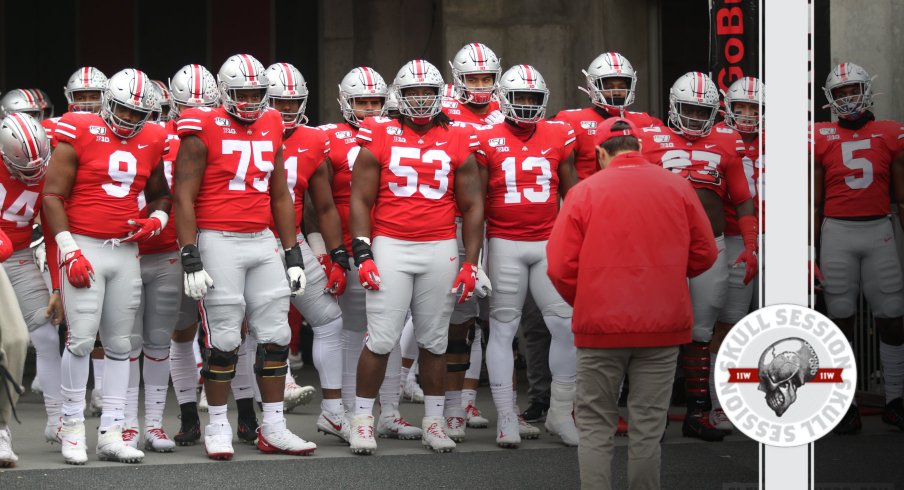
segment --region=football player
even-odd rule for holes
[[[180,305],[180,312],[170,343],[170,371],[175,394],[180,407],[180,430],[173,438],[178,445],[193,445],[201,436],[197,391],[200,372],[195,353],[198,344],[196,340],[198,320],[199,316],[197,302],[187,296],[183,296]],[[169,80],[169,89],[172,99],[171,111],[173,116],[166,126],[171,136],[170,144],[171,148],[168,158],[174,160],[178,152],[179,142],[175,121],[183,110],[194,107],[214,108],[219,104],[219,93],[215,78],[204,65],[190,64],[179,69]],[[243,424],[240,416],[239,425]]]
[[[472,154],[478,143],[471,127],[453,123],[441,111],[442,76],[434,66],[423,60],[414,60],[405,64],[396,75],[393,86],[398,96],[399,119],[375,118],[365,120],[357,135],[362,147],[355,161],[352,182],[350,214],[352,245],[360,281],[367,291],[367,340],[358,364],[355,410],[351,430],[351,448],[354,453],[371,454],[376,448],[372,411],[377,391],[384,378],[388,355],[399,341],[407,312],[410,308],[420,352],[419,359],[421,376],[425,394],[425,416],[422,423],[424,445],[437,452],[450,452],[456,445],[445,433],[443,414],[447,343],[467,347],[466,333],[448,329],[457,287],[464,286],[459,302],[473,295],[483,232],[483,205],[477,165]],[[455,214],[456,202],[463,217],[463,230],[467,261],[460,266],[455,235]]]
[[[3,191],[0,206],[4,211],[0,220],[0,231],[7,235],[11,257],[2,264],[11,283],[36,353],[36,378],[40,380],[47,417],[44,436],[49,443],[59,442],[60,410],[62,401],[60,393],[60,362],[58,326],[62,320],[63,312],[58,286],[50,295],[31,249],[32,227],[41,206],[40,198],[44,185],[44,179],[50,154],[49,138],[37,120],[26,114],[14,113],[0,121],[0,157],[3,161],[0,171],[0,187]]]
[[[176,124],[181,144],[175,165],[175,217],[184,273],[184,292],[200,302],[201,321],[205,334],[203,373],[210,421],[203,432],[208,458],[229,460],[233,457],[232,430],[227,418],[226,400],[242,341],[241,329],[244,319],[257,344],[254,370],[262,397],[263,422],[258,431],[257,446],[262,452],[311,455],[317,446],[293,434],[286,426],[283,397],[291,332],[288,323],[290,294],[303,294],[305,282],[303,258],[295,234],[294,202],[288,188],[282,148],[283,122],[280,113],[268,107],[267,88],[270,84],[263,66],[252,55],[242,54],[228,57],[217,74],[221,108],[198,107],[183,110]],[[269,228],[272,219],[280,235],[279,246]],[[279,256],[285,254],[285,268]]]
[[[0,101],[0,116],[7,116],[15,112],[26,114],[38,121],[42,120],[43,111],[38,100],[30,90],[24,89],[15,89],[5,94]]]
[[[687,412],[682,429],[683,435],[710,441],[718,441],[724,439],[724,432],[714,427],[710,421],[711,399],[709,387],[711,357],[709,347],[716,321],[725,301],[728,285],[729,262],[726,255],[724,238],[725,218],[723,201],[728,200],[736,211],[744,248],[730,267],[741,267],[744,272],[743,283],[748,284],[757,272],[758,221],[754,214],[753,198],[745,177],[741,160],[745,146],[739,134],[729,127],[713,128],[720,101],[718,90],[709,76],[699,72],[690,72],[681,76],[670,89],[669,127],[654,126],[642,128],[643,153],[649,160],[685,177],[693,186],[711,222],[719,251],[719,258],[711,269],[689,281],[694,317],[693,342],[682,346],[682,363],[686,378]]]
[[[123,462],[140,462],[145,454],[123,442],[124,410],[129,374],[130,339],[141,297],[141,275],[137,243],[159,233],[168,222],[171,200],[161,161],[168,144],[165,130],[156,124],[146,124],[155,105],[153,89],[147,76],[136,69],[125,69],[110,78],[103,96],[101,113],[71,112],[64,115],[56,124],[55,135],[58,143],[51,159],[43,196],[44,224],[60,254],[48,253],[52,261],[58,258],[68,280],[61,283],[68,328],[66,348],[62,356],[62,455],[68,464],[83,464],[87,461],[84,422],[85,389],[89,369],[88,356],[99,332],[105,350],[103,396],[103,409],[99,426],[97,453],[99,458]],[[139,218],[138,196],[143,190],[147,204],[148,218]]]
[[[551,405],[546,422],[547,430],[558,435],[567,446],[578,445],[578,436],[572,415],[575,396],[576,355],[571,328],[572,309],[557,293],[546,275],[546,243],[557,213],[559,200],[578,181],[573,166],[574,130],[565,122],[544,120],[549,91],[541,74],[531,65],[516,65],[501,75],[497,95],[506,121],[502,124],[480,127],[477,132],[480,143],[477,157],[487,194],[487,223],[489,279],[497,287],[490,301],[490,336],[487,347],[487,361],[494,401],[499,415],[497,426],[497,444],[503,447],[519,447],[521,440],[517,413],[514,407],[512,343],[519,325],[528,286],[552,335],[549,362],[553,377]]]
[[[754,198],[755,216],[761,216],[760,201],[756,197],[763,178],[764,156],[758,152],[764,138],[760,123],[765,91],[764,85],[755,77],[744,77],[733,82],[724,94],[724,104],[725,116],[724,121],[714,125],[717,131],[721,128],[728,127],[738,132],[744,144],[742,163],[750,193]],[[729,278],[725,303],[718,317],[710,347],[710,353],[717,353],[722,341],[733,325],[741,320],[750,310],[756,284],[752,281],[745,283],[745,270],[739,267],[729,268]],[[745,249],[744,242],[738,222],[736,210],[729,201],[725,201],[723,207],[725,215],[725,243],[726,255],[729,263],[734,263]],[[715,391],[715,379],[710,375],[710,391],[713,409],[710,413],[710,420],[713,426],[728,433],[734,428],[722,409]],[[710,359],[710,371],[715,370],[715,356]],[[764,231],[761,226],[760,235]]]
[[[351,237],[349,233],[349,222],[352,169],[360,149],[355,136],[364,118],[382,116],[384,105],[388,96],[388,88],[381,75],[369,67],[356,67],[344,76],[339,85],[339,106],[344,122],[324,125],[319,128],[329,136],[331,150],[330,163],[332,167],[332,192],[342,225],[342,242],[345,247],[351,247]],[[346,413],[354,412],[357,364],[363,347],[367,322],[365,308],[365,290],[358,281],[350,281],[344,293],[337,297],[343,318],[342,340],[343,344],[342,397]],[[391,353],[383,383],[380,388],[380,400],[381,410],[376,429],[378,436],[404,439],[417,439],[421,437],[421,429],[408,423],[398,411],[401,352],[397,346]],[[309,241],[317,254],[330,269],[336,267],[328,257],[325,245],[316,245],[323,242],[320,233],[309,233]],[[336,434],[335,427],[319,427],[321,431],[347,438],[349,434]]]
[[[819,262],[823,277],[823,292],[829,317],[852,339],[859,294],[865,297],[874,318],[879,338],[879,355],[883,370],[886,405],[882,420],[904,431],[904,408],[901,401],[904,388],[904,299],[901,267],[896,246],[888,192],[891,187],[899,207],[899,220],[904,209],[904,127],[896,121],[877,120],[871,110],[873,103],[872,78],[861,66],[846,62],[835,66],[826,79],[824,93],[838,122],[824,122],[815,124],[814,204],[816,208],[816,235],[821,245]],[[833,432],[847,434],[859,431],[862,425],[857,405],[855,401]]]
[[[334,295],[341,295],[346,287],[346,272],[349,268],[349,254],[342,240],[341,220],[333,201],[330,179],[330,139],[324,132],[306,125],[305,109],[308,97],[308,91],[304,78],[298,69],[289,63],[276,63],[267,68],[268,96],[271,106],[281,114],[284,128],[283,157],[289,192],[293,199],[296,219],[294,232],[299,241],[308,283],[304,294],[292,297],[292,303],[312,327],[314,337],[312,351],[313,361],[319,375],[323,397],[317,429],[339,436],[347,441],[348,426],[341,400],[342,372],[342,313]],[[303,215],[304,196],[308,190],[322,231],[322,236],[330,251],[328,264],[323,269],[298,227]],[[277,235],[276,225],[271,223],[271,230]]]

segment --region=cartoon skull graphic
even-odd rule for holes
[[[760,383],[758,389],[766,394],[765,398],[768,405],[780,418],[797,399],[797,390],[807,382],[814,378],[819,368],[819,361],[816,353],[812,346],[804,340],[799,338],[788,338],[776,342],[769,346],[762,354],[759,361],[759,375]]]

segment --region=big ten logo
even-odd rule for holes
[[[728,37],[724,41],[721,55],[729,66],[721,68],[717,76],[717,82],[721,91],[726,91],[732,82],[744,77],[744,73],[740,64],[745,56],[745,46],[742,37],[745,31],[744,22],[744,12],[741,7],[728,5],[740,3],[744,0],[725,0],[715,14],[715,33],[717,37]]]
[[[109,137],[102,135],[97,135],[96,137],[96,141],[99,142],[109,143],[110,141]]]
[[[223,133],[226,134],[237,134],[235,129],[230,127],[222,127]]]

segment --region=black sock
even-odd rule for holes
[[[236,403],[238,411],[238,418],[245,420],[256,420],[256,416],[254,408],[254,398],[244,398],[242,399],[236,400]]]

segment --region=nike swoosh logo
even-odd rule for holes
[[[544,156],[549,152],[551,151],[551,148],[547,148],[546,150],[541,151],[541,155],[545,155]]]
[[[451,257],[453,258],[450,258],[450,262],[454,262],[456,258],[455,257]]]
[[[326,418],[327,422],[337,431],[341,431],[342,426],[341,423],[338,425],[328,418]]]
[[[448,143],[447,141],[443,142],[436,142],[435,145],[438,146],[442,146]]]
[[[261,134],[262,136],[266,136],[271,131],[262,131]]]
[[[73,446],[78,446],[78,442],[74,441],[65,441],[69,444]]]
[[[138,144],[138,149],[143,149],[149,146],[150,145],[146,145]]]
[[[710,145],[705,144],[704,146],[706,149],[710,149],[715,147],[718,146],[714,144]]]
[[[26,260],[20,260],[19,263],[19,265],[24,265],[28,263],[30,261]]]
[[[176,263],[178,259],[169,259],[169,263],[172,264]]]
[[[309,150],[310,149],[306,149],[300,148],[298,149],[298,153],[303,153]]]
[[[877,134],[871,134],[871,137],[880,137],[883,135]]]

